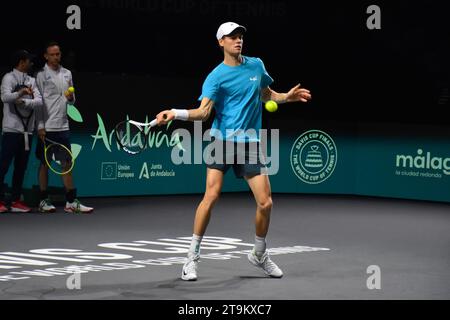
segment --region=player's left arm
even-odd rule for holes
[[[308,102],[312,97],[310,91],[307,89],[300,87],[300,83],[285,93],[279,93],[268,87],[261,89],[261,101],[266,102],[272,100],[279,104],[291,102],[298,102],[296,101],[304,102]]]

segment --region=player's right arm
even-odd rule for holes
[[[168,122],[172,120],[197,121],[206,121],[210,115],[214,105],[214,101],[207,97],[203,97],[199,107],[195,109],[177,109],[165,110],[159,113],[156,118],[157,118],[158,125],[164,125],[168,123]]]

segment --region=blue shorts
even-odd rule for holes
[[[70,133],[69,129],[64,131],[48,132],[46,132],[46,138],[50,139],[63,145],[69,149],[71,151]],[[37,158],[41,161],[41,163],[45,164],[45,160],[44,153],[45,148],[44,144],[42,140],[38,138],[38,142],[36,148],[35,154]]]
[[[232,166],[235,176],[238,178],[250,177],[263,174],[267,171],[265,164],[263,164],[265,158],[264,158],[260,149],[260,144],[257,142],[227,142],[219,140],[213,140],[211,144],[216,143],[216,146],[222,148],[222,154],[219,154],[213,151],[208,156],[206,160],[207,168],[220,170],[225,174]]]

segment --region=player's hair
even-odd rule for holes
[[[10,61],[10,63],[13,68],[17,67],[20,63],[21,61],[25,61],[28,59],[30,59],[30,54],[25,50],[17,50],[11,54]]]
[[[48,49],[49,48],[54,46],[58,46],[60,49],[60,46],[58,42],[51,40],[53,41],[50,41],[46,44],[44,52],[46,53]]]

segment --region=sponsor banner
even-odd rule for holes
[[[363,195],[378,196],[450,202],[450,141],[423,139],[392,139],[388,140],[381,138],[379,139],[369,139],[358,144],[358,164],[356,174],[357,180],[356,187],[357,193]]]
[[[302,130],[294,134],[281,132],[277,129],[263,130],[259,133],[262,140],[260,153],[267,166],[273,193],[296,193],[350,194],[450,202],[450,136],[436,139],[415,133],[407,137],[397,136],[392,137],[371,135],[361,130],[350,133],[314,124],[315,128],[307,128],[304,124]],[[72,134],[72,150],[76,158],[73,172],[79,196],[114,196],[203,193],[205,188],[206,166],[211,139],[201,122],[194,123],[193,130],[173,129],[170,124],[150,131],[145,150],[136,156],[122,152],[114,137],[114,123],[109,124],[97,113],[97,127],[90,132]],[[247,191],[248,187],[244,180],[235,178],[230,169],[224,180],[223,192]],[[25,178],[24,189],[32,189],[37,187],[36,175],[39,163],[32,153]],[[50,186],[62,186],[61,177],[50,173]],[[6,180],[10,181],[12,171],[11,167]],[[411,132],[420,132],[419,128],[412,128]],[[149,118],[137,120],[147,122]]]

